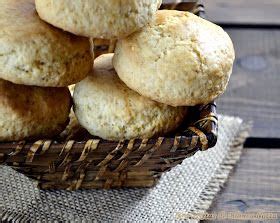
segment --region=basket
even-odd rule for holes
[[[149,139],[136,139],[128,141],[126,140],[116,142],[104,140],[91,136],[82,142],[73,140],[62,141],[48,140],[39,140],[35,142],[23,142],[0,143],[0,164],[8,165],[17,171],[38,182],[39,189],[65,189],[69,190],[102,188],[106,189],[124,187],[150,187],[156,184],[162,173],[168,171],[173,167],[179,164],[185,159],[193,155],[199,150],[203,151],[214,146],[217,140],[217,119],[215,102],[205,105],[191,107],[188,116],[191,119],[186,120],[178,130],[168,136]],[[181,6],[188,7],[193,10],[197,10],[198,5],[195,3],[182,3]]]

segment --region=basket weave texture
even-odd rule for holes
[[[169,136],[150,139],[138,139],[127,141],[125,140],[117,142],[107,141],[91,136],[82,142],[74,140],[61,141],[49,140],[39,140],[35,142],[22,142],[0,143],[0,164],[4,164],[10,166],[14,169],[30,178],[35,179],[38,183],[39,188],[44,189],[65,189],[70,190],[100,188],[106,189],[120,187],[149,187],[153,186],[164,172],[168,171],[173,167],[179,164],[185,159],[193,155],[200,150],[206,150],[214,146],[217,140],[217,123],[216,106],[214,102],[207,105],[192,107],[188,116],[192,120],[186,120],[180,128],[174,133]],[[163,5],[163,8],[180,8],[191,10],[199,14],[201,6],[195,3],[180,3],[179,5],[175,4]],[[106,47],[106,43],[103,47],[99,46],[98,54],[102,54]]]

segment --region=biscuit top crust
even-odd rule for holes
[[[233,45],[231,40],[227,34],[222,28],[191,13],[172,10],[159,10],[156,15],[154,20],[142,29],[125,38],[119,40],[116,47],[114,59],[114,66],[119,76],[130,88],[151,99],[174,106],[189,106],[209,102],[225,91],[231,72],[235,55]]]

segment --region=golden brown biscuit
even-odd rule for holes
[[[25,139],[50,138],[59,134],[64,129],[68,122],[68,118],[71,105],[71,97],[68,88],[47,88],[28,86],[19,85],[0,79],[0,141],[16,141]]]
[[[37,14],[35,10],[34,0],[0,0],[0,78],[10,81],[17,84],[57,87],[66,86],[77,82],[83,79],[92,68],[92,58],[90,50],[90,45],[88,39],[82,37],[78,37],[60,30],[42,21]]]
[[[225,91],[232,69],[235,55],[232,41],[224,30],[216,25],[196,16],[191,13],[171,10],[161,10],[157,12],[155,20],[141,30],[124,39],[119,40],[116,47],[113,63],[116,70],[120,78],[132,89],[142,95],[159,102],[174,106],[191,106],[210,102]]]
[[[51,24],[62,29],[73,33],[79,35],[96,38],[109,39],[127,36],[145,25],[151,20],[161,3],[161,0],[84,0],[56,0],[58,1],[50,0],[36,0],[36,8],[41,18]]]
[[[129,89],[118,77],[112,65],[112,54],[106,54],[99,57],[95,60],[95,66],[94,73],[76,85],[74,93],[74,111],[81,125],[87,129],[92,134],[100,137],[104,139],[114,140],[140,138],[148,138],[169,132],[177,128],[186,114],[186,107],[180,107],[176,108],[158,103],[148,99]]]

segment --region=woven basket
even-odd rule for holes
[[[190,157],[200,150],[205,150],[212,147],[216,144],[217,136],[217,125],[216,106],[213,102],[207,105],[192,107],[188,116],[192,118],[185,121],[181,127],[174,133],[169,136],[150,139],[139,139],[115,142],[103,140],[92,136],[81,142],[73,140],[68,140],[63,142],[51,140],[41,140],[34,142],[24,142],[0,143],[0,164],[4,164],[10,166],[17,171],[38,182],[39,189],[65,189],[70,190],[100,188],[106,189],[120,187],[149,187],[153,186],[164,172],[168,171],[173,167],[179,164],[186,158]],[[177,6],[194,10],[194,12],[199,13],[201,6],[195,3],[182,3]],[[176,8],[174,4],[169,5],[163,5],[164,8],[169,7]],[[106,43],[101,51],[105,50]]]

